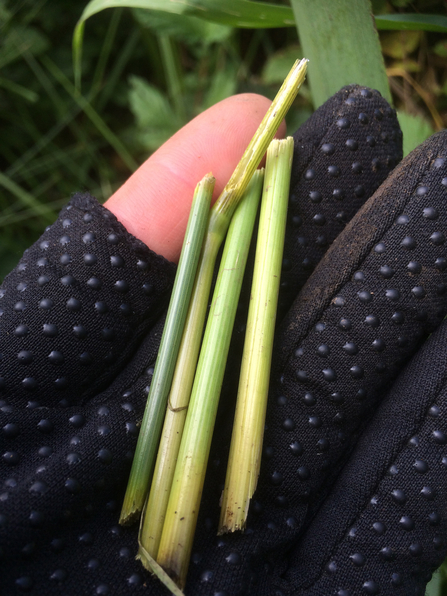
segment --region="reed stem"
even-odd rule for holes
[[[216,258],[234,212],[246,188],[304,80],[307,68],[307,60],[296,61],[281,87],[227,184],[211,210],[207,232],[200,256],[186,320],[180,349],[172,383],[171,399],[181,404],[188,404],[198,358]],[[137,449],[138,458],[134,458],[134,462],[121,516],[120,523],[131,523],[137,519],[143,507],[157,453],[156,446],[160,437],[163,420],[162,407],[166,407],[167,393],[162,399],[155,402],[150,397],[142,424]],[[143,478],[140,482],[136,477],[141,473]],[[175,395],[178,390],[180,395]]]
[[[250,501],[256,488],[260,466],[276,316],[286,222],[290,180],[294,144],[292,137],[282,141],[272,140],[267,153],[266,170],[251,295],[240,377],[234,425],[225,485],[222,500],[219,534],[244,529]]]
[[[146,551],[152,558],[156,558],[162,531],[170,492],[188,408],[189,400],[179,391],[180,387],[173,387],[172,395],[168,399],[168,404],[149,496],[143,512],[140,530],[139,541]],[[263,175],[260,171],[256,171],[234,216],[229,229],[226,245],[233,241],[231,252],[229,256],[227,247],[221,266],[228,268],[234,273],[227,273],[228,285],[224,292],[231,292],[235,293],[239,290],[233,286],[235,280],[234,267],[235,261],[238,272],[237,283],[242,276],[245,264],[249,242],[246,238],[251,237],[255,216],[260,195]],[[223,308],[227,308],[226,304],[231,298],[220,295],[219,301]],[[232,323],[228,322],[225,333],[231,333]],[[227,282],[224,280],[220,282],[224,287]],[[237,304],[237,299],[235,295],[233,299]],[[223,273],[219,273],[220,280]]]
[[[192,291],[195,274],[210,212],[210,204],[215,182],[214,177],[208,173],[196,187],[168,311],[145,410],[120,518],[120,524],[127,525],[138,519],[146,498],[156,455],[168,397]]]
[[[237,209],[230,226],[216,283],[192,392],[168,503],[157,556],[157,561],[180,587],[184,586],[189,562],[215,420],[242,282],[262,187],[263,174],[262,170],[256,172],[247,190],[246,196]],[[148,522],[149,531],[153,530]]]

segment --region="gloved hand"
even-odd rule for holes
[[[447,230],[447,135],[441,132],[415,151],[382,182],[401,158],[401,137],[395,114],[376,92],[349,86],[332,98],[297,132],[281,299],[281,324],[277,334],[261,474],[245,533],[215,537],[232,422],[229,391],[224,388],[185,594],[193,595],[320,596],[423,594],[426,581],[446,555],[447,518],[446,329],[441,323],[447,311],[447,256],[444,248]],[[117,522],[160,335],[175,268],[129,235],[113,216],[87,195],[78,195],[4,282],[0,304],[1,380],[2,474],[4,490],[1,496],[1,594],[163,594],[167,592],[134,561],[138,528],[120,528]],[[141,211],[142,189],[152,181],[149,195],[167,196],[152,175],[169,167],[173,181],[191,190],[201,174],[190,180],[180,164],[202,161],[205,174],[218,149],[201,150],[184,131],[107,204],[132,233],[169,258],[177,256],[186,209],[163,210],[164,227],[153,212]],[[243,98],[235,110],[240,128],[219,144],[220,157],[230,147],[228,160],[216,162],[215,167],[233,168],[241,138],[241,151],[251,135],[261,99]],[[211,123],[223,108],[218,106],[200,121]],[[336,239],[301,291],[302,285],[337,235]],[[372,194],[371,198],[345,228],[345,224]]]

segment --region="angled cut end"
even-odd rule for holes
[[[124,508],[123,509],[120,516],[119,523],[120,525],[127,526],[133,525],[135,523],[139,521],[141,513],[141,509],[133,509],[129,511],[125,511]]]
[[[177,584],[168,574],[149,554],[140,543],[138,552],[136,559],[140,561],[146,570],[147,570],[157,577],[174,596],[184,596],[184,594]]]

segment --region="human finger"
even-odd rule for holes
[[[205,111],[180,130],[149,158],[105,204],[135,237],[141,240],[157,253],[172,261],[178,260],[195,187],[207,172],[212,172],[216,180],[214,199],[220,194],[271,103],[267,98],[254,94],[241,94],[226,99]],[[283,122],[278,131],[278,136],[285,136],[285,125]]]

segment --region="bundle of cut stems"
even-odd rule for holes
[[[243,155],[232,176],[211,210],[206,235],[200,256],[178,357],[171,389],[171,403],[177,403],[184,408],[188,404],[196,368],[216,258],[234,212],[246,188],[304,80],[308,61],[304,59],[295,63],[262,121],[258,129]],[[165,376],[158,378],[156,385],[162,385],[164,389],[153,396],[152,389],[147,403],[120,519],[120,523],[130,523],[138,518],[144,504],[150,483],[156,455],[155,445],[159,442],[169,390],[171,383],[170,366],[159,365],[160,353],[155,367],[166,370]]]
[[[134,458],[120,519],[121,524],[131,523],[137,518],[146,498],[148,484],[140,480],[151,476],[154,459],[158,448],[159,438],[151,422],[163,417],[178,353],[198,262],[209,215],[210,206],[215,180],[211,174],[207,174],[196,187],[176,276],[150,390],[137,445],[137,453]]]
[[[284,141],[272,141],[268,149],[264,187],[250,303],[239,384],[234,425],[226,478],[222,501],[219,533],[244,529],[251,497],[255,491],[259,474],[269,383],[273,342],[285,232],[291,168],[293,153],[293,140],[290,136]]]
[[[224,276],[232,265],[231,261],[223,263],[222,284],[217,283],[198,365],[165,518],[156,561],[181,588],[185,584],[207,464],[230,338],[228,334],[228,324],[220,305],[221,294],[226,291],[227,282]],[[269,176],[265,179],[258,244],[264,248],[256,252],[255,275],[261,278],[252,289],[251,304],[259,302],[252,292],[262,290],[259,299],[272,303],[266,307],[266,317],[260,316],[258,308],[252,318],[267,321],[255,335],[262,344],[261,350],[252,340],[248,339],[248,348],[255,353],[251,363],[255,368],[252,374],[261,376],[260,390],[256,390],[266,402],[280,271],[293,149],[293,138],[282,141],[272,141],[267,154],[266,172]],[[262,443],[264,416],[261,411],[250,438],[256,445],[255,454]],[[237,307],[237,300],[231,307],[234,314]],[[251,386],[255,385],[254,378],[250,378]],[[243,446],[253,451],[253,445]],[[273,285],[272,292],[265,289]]]
[[[144,553],[149,553],[180,585],[184,584],[201,496],[205,471],[232,332],[255,220],[261,194],[264,171],[259,169],[254,175],[243,199],[235,212],[229,229],[214,291],[193,387],[184,431],[186,409],[168,409],[153,481],[147,505],[143,514],[139,539],[140,545],[139,557],[145,566],[152,567]],[[166,558],[166,552],[172,552],[170,535],[174,525],[173,520],[181,520],[180,525],[181,536],[175,535],[175,562],[171,563]],[[169,515],[168,499],[174,502],[174,515]],[[175,565],[180,560],[180,567]]]

